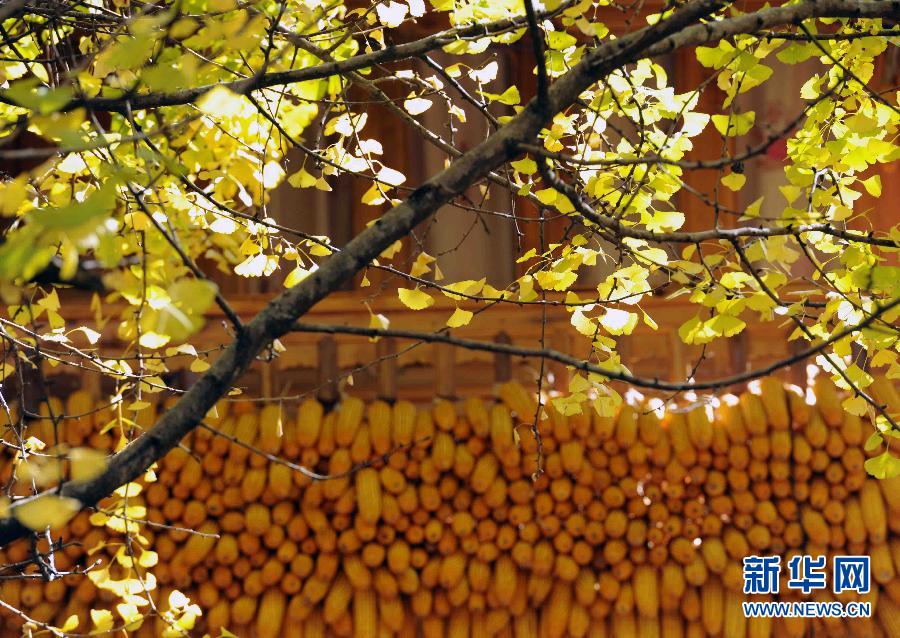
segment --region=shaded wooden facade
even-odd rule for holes
[[[245,381],[249,394],[257,396],[299,396],[313,391],[333,396],[335,376],[365,395],[425,397],[458,395],[489,394],[492,382],[510,377],[534,381],[538,362],[500,359],[489,353],[453,350],[445,346],[384,341],[374,343],[355,337],[322,338],[307,334],[293,334],[281,340],[288,350],[265,364],[258,364]],[[656,332],[642,326],[633,336],[620,339],[623,361],[634,374],[679,381],[693,374],[702,379],[744,371],[789,355],[797,344],[786,340],[793,328],[777,322],[752,327],[737,337],[703,349],[682,344],[676,329],[697,310],[685,302],[672,302],[660,297],[641,304],[660,325]],[[418,240],[430,254],[441,255],[440,266],[448,280],[485,277],[499,289],[522,272],[515,258],[540,244],[538,223],[522,223],[518,233],[514,224],[499,218],[477,219],[473,213],[446,207],[420,229]],[[272,195],[266,214],[289,227],[330,237],[340,246],[388,208],[359,203],[370,182],[351,175],[332,180],[332,192],[302,191],[283,184]],[[393,328],[432,330],[443,327],[455,305],[439,295],[437,303],[426,311],[411,312],[400,304],[391,289],[403,281],[370,271],[371,288],[355,290],[350,286],[315,307],[306,319],[315,323],[367,325],[370,310],[390,316]],[[413,186],[442,168],[447,157],[404,123],[372,103],[366,135],[382,141],[391,166],[407,175],[406,186]],[[717,185],[722,172],[713,170],[688,173],[685,180],[691,188],[718,201],[722,209],[739,210],[764,195],[776,214],[784,206],[776,187],[783,177],[784,145],[775,143],[766,154],[746,162],[747,186],[738,194]],[[757,123],[774,131],[802,110],[798,80],[810,69],[778,66],[772,80],[741,97],[741,108],[757,110]],[[491,341],[498,339],[529,347],[537,346],[541,328],[539,308],[502,304],[455,335]],[[250,279],[211,273],[242,316],[249,318],[280,290],[285,270],[269,278]],[[525,101],[534,93],[533,66],[529,42],[525,39],[497,51],[501,81],[517,84]],[[895,164],[879,168],[884,188],[881,203],[864,196],[857,210],[875,209],[868,217],[873,229],[887,230],[897,219],[884,203],[900,200],[900,182]],[[548,310],[547,346],[578,356],[586,353],[587,342],[569,326],[569,313],[556,305]],[[697,64],[693,50],[687,49],[661,61],[678,91],[688,91],[707,80],[710,71]],[[676,202],[686,217],[685,231],[709,228],[717,212],[703,199],[684,190]],[[227,337],[214,310],[204,331],[196,340],[197,349],[213,355]],[[454,142],[465,152],[485,136],[484,122],[469,108],[469,124],[460,125]],[[689,158],[717,158],[724,152],[722,138],[710,126],[696,141]],[[90,318],[87,296],[72,291],[65,295],[68,319]],[[433,16],[397,31],[396,41],[415,38],[442,27]],[[607,24],[613,32],[639,27],[644,16],[626,16],[610,9]],[[89,375],[78,378],[62,366],[48,371],[61,386],[99,383]],[[702,94],[699,109],[714,113],[721,108],[723,95],[713,82]],[[896,61],[889,57],[875,73],[877,86],[890,86],[897,74]],[[421,116],[422,123],[440,132],[446,113],[435,107]],[[498,211],[513,212],[508,195],[493,190],[487,203]],[[545,223],[545,242],[559,237],[570,220],[558,219]],[[174,383],[189,385],[192,373],[183,369],[189,361],[172,361]],[[515,215],[536,220],[540,214],[529,201],[515,201]],[[550,366],[555,387],[564,387],[568,375],[561,365]],[[407,240],[395,265],[408,267],[415,252]],[[111,352],[117,349],[114,326],[107,324],[102,342]],[[762,140],[766,133],[755,130],[738,148],[730,141],[732,153]],[[797,383],[805,379],[803,365],[783,373]],[[291,153],[287,163],[288,174],[299,167],[303,156]],[[735,215],[721,214],[718,221],[724,228],[735,225]],[[10,165],[3,172],[14,173],[23,168]],[[381,285],[381,294],[370,293]],[[704,364],[694,370],[701,356]]]

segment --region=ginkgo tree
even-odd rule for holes
[[[279,337],[296,330],[404,338],[559,362],[573,371],[569,392],[553,400],[563,413],[590,399],[598,412],[613,410],[621,399],[612,382],[665,391],[714,391],[810,358],[849,393],[843,408],[872,420],[872,445],[886,444],[869,469],[879,477],[900,473],[889,444],[900,432],[897,419],[868,391],[874,374],[899,377],[897,320],[900,315],[900,226],[875,231],[871,216],[893,217],[892,202],[862,205],[882,192],[875,166],[897,161],[898,93],[873,81],[900,41],[897,0],[803,0],[772,4],[703,0],[637,6],[606,0],[408,1],[228,0],[47,2],[9,0],[0,7],[0,160],[18,168],[2,175],[0,267],[3,407],[13,405],[27,371],[63,364],[115,380],[114,403],[139,413],[149,393],[177,391],[177,401],[153,423],[120,416],[121,441],[112,457],[30,438],[25,412],[8,409],[7,438],[23,463],[43,449],[56,484],[32,473],[33,495],[2,501],[0,542],[53,533],[79,511],[111,496],[125,513],[131,489],[229,393],[259,356],[282,348]],[[638,303],[661,289],[698,309],[677,333],[689,345],[737,336],[751,322],[789,323],[802,345],[791,359],[722,379],[669,381],[634,376],[616,346],[641,323],[656,324]],[[505,214],[506,222],[540,224],[542,245],[515,256],[524,274],[506,281],[445,281],[439,276],[441,259],[426,253],[412,232],[444,206],[490,216],[489,188],[534,215]],[[360,275],[364,287],[378,270],[400,282],[388,292],[413,311],[430,307],[439,295],[462,302],[438,332],[391,331],[388,317],[373,313],[369,328],[299,323],[314,305]],[[275,220],[266,207],[276,186],[330,193],[346,175],[367,185],[360,202],[373,210],[374,221],[343,244]],[[489,319],[491,308],[510,303],[532,308],[561,304],[590,347],[590,356],[456,338],[452,329]],[[372,104],[447,157],[444,169],[416,184],[394,165],[393,140],[371,138],[365,125]],[[722,219],[719,190],[741,191],[748,180],[742,166],[783,141],[782,201],[759,199]],[[772,78],[774,68],[796,65],[809,72],[802,85],[784,87],[803,105],[788,126],[776,129],[742,99]],[[215,305],[224,316],[221,353],[191,368],[201,376],[188,388],[166,388],[167,358],[194,351],[191,341]],[[282,275],[285,288],[250,317],[240,315],[204,268],[252,278]],[[114,312],[121,353],[105,349],[95,328],[68,317],[58,289],[92,288],[97,319]],[[715,193],[695,193],[709,213],[689,224],[678,203],[691,171],[718,171]],[[675,88],[659,59],[681,49],[691,50],[709,77],[695,86]],[[504,83],[492,55],[518,42],[535,82],[527,87]],[[136,511],[96,521],[139,536]],[[426,111],[446,107],[449,133],[425,122]],[[715,109],[701,108],[701,96],[714,83],[725,97]],[[463,151],[452,133],[474,130],[482,141]],[[198,610],[179,599],[175,621],[190,624]],[[127,600],[134,584],[106,581],[105,586]],[[152,572],[153,550],[143,546],[135,560]],[[697,137],[712,130],[719,142],[695,149]],[[599,262],[610,266],[598,284],[590,279]],[[553,235],[549,215],[571,222]],[[798,261],[814,273],[799,286]]]

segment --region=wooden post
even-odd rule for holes
[[[321,339],[318,343],[318,398],[322,403],[331,404],[337,402],[339,395],[338,377],[339,373],[337,345],[334,339],[329,336]]]
[[[676,92],[693,91],[711,76],[712,72],[698,62],[693,48],[681,48],[674,53],[674,62],[678,71],[674,80]],[[676,195],[679,208],[685,215],[685,223],[681,231],[695,231],[709,228],[714,217],[714,209],[683,189]],[[721,139],[714,127],[710,126],[692,140],[693,149],[685,154],[685,159],[695,160],[708,156],[710,149],[720,149],[722,145]],[[719,171],[685,171],[684,180],[686,184],[703,193],[713,193],[719,178]],[[700,93],[697,108],[704,112],[715,112],[721,108],[724,92],[713,82]],[[718,194],[719,204],[726,208],[736,208],[738,204],[738,196],[729,189],[719,189]],[[718,222],[725,228],[733,226],[732,217],[723,214]],[[734,153],[734,138],[727,138],[728,153]]]
[[[90,396],[96,400],[103,400],[101,381],[101,375],[97,374],[84,374],[79,376],[79,388],[87,392]]]
[[[805,392],[809,383],[807,371],[807,366],[811,360],[802,360],[790,366],[789,373],[790,381],[798,386]],[[795,339],[789,342],[789,351],[791,355],[796,354],[807,346],[806,342],[801,339]]]
[[[444,398],[455,398],[455,351],[453,345],[442,343],[434,344],[436,387],[436,396]]]
[[[504,353],[496,353],[494,356],[494,374],[495,382],[500,383],[509,381],[512,377],[512,368],[511,355]],[[511,337],[506,332],[502,331],[496,335],[494,341],[499,344],[510,345],[512,341]]]
[[[376,356],[379,361],[377,365],[377,374],[376,385],[378,397],[385,400],[392,401],[396,400],[397,396],[398,373],[396,351],[397,351],[396,340],[392,338],[380,338],[376,344]]]
[[[552,360],[547,360],[545,366],[545,373],[552,373],[553,380],[551,385],[552,389],[563,392],[568,391],[570,379],[570,373],[566,365]],[[561,331],[549,330],[546,341],[549,348],[564,352],[571,352],[571,338],[569,334]]]
[[[262,362],[261,371],[261,392],[263,396],[268,397],[273,396],[273,374],[272,367],[278,365],[277,359],[272,359],[274,360]]]
[[[684,381],[686,376],[687,370],[685,366],[685,350],[684,345],[677,333],[672,333],[671,338],[671,371],[668,378],[676,382]]]
[[[730,370],[731,374],[738,374],[744,372],[748,369],[748,360],[747,335],[746,330],[730,338],[728,344],[730,359]],[[732,389],[736,394],[741,392],[746,388],[746,383],[736,385],[738,386]]]

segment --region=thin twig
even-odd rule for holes
[[[466,349],[506,354],[528,358],[546,358],[582,371],[594,373],[610,379],[621,381],[635,386],[653,389],[675,391],[704,390],[714,390],[745,382],[768,375],[784,367],[792,365],[824,351],[831,345],[869,326],[883,315],[900,306],[900,298],[896,298],[879,307],[863,320],[836,333],[820,343],[804,349],[784,359],[756,369],[709,381],[671,382],[640,377],[616,370],[609,369],[552,349],[535,349],[493,342],[486,342],[460,338],[445,334],[391,329],[383,329],[303,323],[296,323],[291,331],[330,334],[344,334],[368,337],[389,337],[435,343],[444,343]]]

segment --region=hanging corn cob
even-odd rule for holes
[[[759,392],[724,399],[711,414],[703,406],[659,415],[640,405],[625,405],[615,416],[563,415],[550,406],[539,423],[544,474],[535,480],[537,442],[530,429],[538,405],[529,391],[515,382],[502,385],[497,405],[470,398],[460,407],[443,400],[424,410],[402,400],[392,405],[349,398],[327,415],[318,401],[303,401],[293,419],[286,406],[223,402],[205,421],[224,435],[197,435],[161,463],[156,481],[134,500],[159,527],[145,531],[160,562],[153,570],[163,592],[179,586],[204,607],[203,628],[215,633],[222,626],[241,636],[573,636],[791,636],[821,627],[835,635],[849,630],[896,637],[900,604],[900,478],[878,482],[865,477],[867,422],[841,411],[839,395],[824,377],[812,389],[819,403],[812,407],[773,378],[760,381]],[[791,620],[745,619],[741,610],[742,558],[753,553],[791,555],[796,553],[871,554],[876,617],[856,626],[849,620],[815,624]],[[0,598],[38,620],[61,623],[105,602],[84,578],[78,584],[7,581],[0,582]],[[74,419],[67,441],[114,443],[95,434],[111,420],[108,414]],[[92,548],[107,537],[81,515],[62,533]],[[323,482],[252,453],[250,446],[335,478]],[[80,391],[68,397],[64,410],[78,415],[92,412],[91,398]],[[57,554],[58,566],[84,563],[83,549],[73,546]],[[27,560],[28,547],[14,544],[2,553],[3,563]],[[1,614],[3,627],[16,632],[23,619]],[[118,545],[110,543],[95,554],[114,562]],[[879,381],[873,391],[894,401],[893,387]],[[137,635],[157,635],[160,626],[148,621]],[[33,431],[50,435],[44,424]]]

